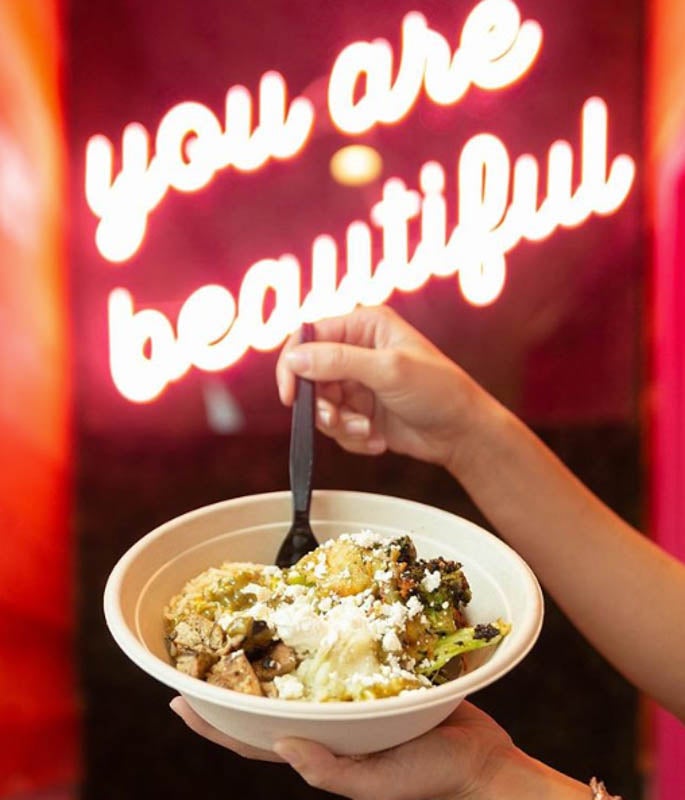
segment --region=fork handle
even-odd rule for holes
[[[294,512],[295,516],[308,515],[310,507],[314,454],[314,384],[311,380],[296,377],[296,392],[292,415],[289,462],[290,484],[293,497]],[[313,341],[313,329],[311,324],[306,323],[301,326],[300,343]]]

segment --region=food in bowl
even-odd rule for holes
[[[288,569],[252,563],[229,563],[209,569],[187,582],[182,591],[171,599],[164,612],[166,647],[178,670],[208,683],[247,694],[314,702],[367,700],[394,696],[440,684],[458,676],[463,671],[463,655],[469,651],[497,645],[510,631],[510,625],[501,620],[469,627],[464,613],[472,591],[459,563],[441,558],[419,559],[409,535],[384,536],[365,530],[328,540]]]
[[[272,564],[292,519],[292,496],[289,490],[233,498],[188,512],[159,526],[130,547],[111,571],[104,594],[104,610],[109,629],[124,654],[151,677],[182,695],[201,718],[225,735],[262,750],[269,750],[283,737],[298,737],[318,742],[339,755],[356,755],[386,750],[430,731],[453,711],[463,699],[506,677],[527,656],[538,638],[544,618],[544,597],[533,572],[517,553],[497,537],[468,520],[435,507],[387,495],[339,490],[313,490],[311,510],[312,525],[321,542],[337,537],[343,532],[369,528],[387,537],[399,537],[410,531],[419,555],[425,559],[442,557],[461,562],[473,595],[467,609],[470,625],[503,618],[512,628],[500,644],[465,654],[466,668],[458,678],[424,690],[402,692],[399,696],[355,702],[311,702],[265,697],[227,690],[175,669],[165,643],[164,609],[193,576],[224,562]]]

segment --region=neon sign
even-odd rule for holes
[[[193,192],[204,188],[219,170],[230,167],[243,172],[255,171],[272,159],[287,160],[301,150],[310,135],[314,120],[314,110],[310,101],[300,97],[287,106],[287,89],[284,78],[277,72],[267,72],[261,78],[259,92],[259,123],[253,128],[253,100],[248,90],[241,86],[231,87],[226,94],[224,131],[210,109],[198,102],[184,102],[172,108],[161,121],[156,134],[156,153],[150,161],[150,138],[146,129],[138,123],[127,124],[122,136],[122,169],[112,181],[114,150],[110,141],[102,135],[93,136],[86,146],[86,199],[90,208],[101,220],[96,232],[96,244],[102,255],[111,262],[121,262],[131,257],[141,245],[146,231],[148,216],[159,204],[171,187],[183,192]]]
[[[569,141],[555,141],[548,150],[542,186],[540,163],[528,153],[512,160],[505,143],[491,133],[479,133],[466,142],[458,156],[456,194],[449,214],[444,166],[433,160],[422,165],[416,191],[397,178],[387,179],[367,221],[355,220],[346,227],[344,266],[335,239],[323,233],[311,242],[311,290],[302,298],[302,264],[291,254],[262,259],[247,267],[236,297],[221,285],[203,285],[184,301],[174,325],[161,310],[137,307],[128,289],[114,289],[108,303],[111,375],[120,393],[133,402],[149,402],[194,367],[209,372],[225,370],[250,350],[275,350],[301,322],[347,312],[358,304],[379,304],[396,292],[415,292],[431,278],[455,276],[463,297],[476,307],[494,303],[506,281],[506,256],[521,240],[540,241],[559,229],[576,227],[593,215],[612,215],[626,199],[634,180],[635,164],[627,154],[608,161],[608,108],[602,98],[587,99],[581,113],[580,151],[577,157]],[[95,242],[104,257],[116,263],[132,256],[143,241],[149,215],[171,188],[190,193],[208,184],[220,169],[256,170],[270,159],[290,159],[305,146],[317,121],[314,107],[303,97],[288,105],[285,79],[273,71],[261,77],[258,126],[252,127],[252,99],[244,87],[229,88],[224,130],[209,109],[197,103],[180,103],[164,117],[157,131],[154,156],[150,158],[150,138],[143,126],[133,123],[123,130],[121,172],[112,180],[113,146],[103,135],[91,138],[87,149],[86,198],[99,219]],[[532,66],[541,48],[542,30],[535,21],[523,21],[513,0],[482,0],[467,18],[456,51],[415,11],[403,20],[401,59],[393,82],[393,49],[383,40],[353,43],[341,51],[332,68],[328,90],[328,110],[332,122],[346,134],[362,133],[379,124],[396,124],[410,112],[422,90],[432,102],[445,106],[459,101],[471,85],[488,90],[504,89],[522,77]],[[421,233],[411,252],[409,226],[413,222]],[[263,318],[266,293],[275,300],[267,319]],[[580,182],[574,186],[574,160],[579,159]],[[364,92],[356,92],[363,76]],[[382,254],[374,264],[373,252]]]
[[[458,49],[453,54],[449,44],[441,34],[429,28],[423,15],[414,11],[405,16],[402,27],[402,53],[397,75],[393,82],[393,51],[387,41],[380,39],[373,42],[356,42],[346,47],[337,58],[332,69],[328,91],[328,106],[332,121],[342,131],[349,134],[365,133],[379,123],[390,124],[398,122],[409,112],[417,100],[422,87],[430,101],[440,105],[452,105],[460,100],[471,85],[488,90],[504,89],[520,78],[530,69],[541,47],[542,30],[536,21],[522,21],[516,4],[507,0],[486,0],[476,6],[464,24]],[[367,79],[363,95],[355,101],[355,91],[362,75]]]
[[[86,151],[86,201],[100,221],[96,233],[96,246],[105,259],[121,263],[134,255],[144,240],[148,217],[172,187],[182,192],[193,192],[205,187],[218,171],[231,167],[242,172],[254,171],[272,159],[286,160],[298,154],[309,140],[315,121],[315,109],[309,100],[299,96],[288,106],[286,81],[279,73],[271,71],[261,77],[259,92],[259,123],[253,128],[253,99],[246,87],[234,86],[226,94],[224,130],[211,110],[199,102],[184,102],[174,107],[162,118],[155,137],[155,155],[150,159],[150,133],[139,123],[129,123],[122,133],[121,171],[113,179],[114,145],[103,135],[92,136]],[[334,63],[329,83],[328,103],[331,120],[342,132],[353,134],[366,131],[380,123],[388,124],[400,121],[413,107],[423,86],[432,102],[450,106],[462,98],[470,84],[493,91],[513,84],[532,66],[541,46],[542,32],[537,22],[521,22],[519,11],[511,0],[482,0],[468,16],[462,32],[460,45],[454,54],[443,36],[429,28],[424,17],[413,11],[403,21],[402,54],[397,78],[392,82],[393,50],[387,41],[356,42],[343,49]],[[355,89],[363,73],[368,81],[360,99],[354,99]]]

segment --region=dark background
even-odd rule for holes
[[[383,36],[396,45],[402,17],[409,10],[422,10],[432,27],[454,40],[473,4],[469,2],[264,2],[71,0],[68,17],[72,299],[74,318],[78,453],[76,527],[79,544],[79,659],[85,719],[85,799],[220,797],[237,790],[255,798],[319,796],[286,768],[247,762],[193,735],[166,707],[172,694],[124,659],[107,633],[100,608],[104,581],[117,559],[139,536],[174,515],[220,499],[287,487],[288,412],[279,406],[272,374],[276,354],[252,354],[218,377],[194,372],[147,406],[128,403],[113,387],[107,364],[106,299],[113,286],[129,287],[140,304],[161,308],[173,319],[184,299],[201,284],[218,281],[234,292],[250,262],[294,251],[307,271],[311,239],[325,231],[338,239],[351,219],[368,219],[369,206],[379,198],[382,180],[397,174],[415,188],[420,165],[434,157],[448,169],[447,196],[454,214],[454,170],[458,153],[469,136],[486,129],[502,138],[513,157],[528,151],[542,161],[555,138],[569,139],[577,153],[581,104],[596,93],[610,105],[610,155],[627,152],[638,162],[638,179],[624,207],[614,216],[591,220],[577,230],[559,231],[543,243],[519,245],[508,257],[508,280],[502,295],[491,307],[476,309],[462,300],[454,279],[434,280],[415,295],[393,297],[393,306],[527,421],[592,489],[622,516],[638,526],[643,514],[640,411],[643,256],[640,173],[642,130],[642,9],[637,0],[621,3],[520,1],[522,16],[540,21],[545,33],[542,51],[530,74],[516,86],[491,94],[471,90],[463,102],[444,110],[420,102],[404,123],[364,138],[382,153],[386,167],[380,182],[364,189],[339,188],[328,178],[328,159],[348,139],[322,130],[296,161],[272,164],[254,176],[220,172],[206,191],[192,195],[170,194],[151,218],[148,236],[135,257],[119,267],[105,262],[92,243],[96,221],[83,200],[84,146],[91,135],[104,132],[119,148],[123,125],[137,119],[153,132],[164,112],[182,100],[196,99],[220,113],[226,88],[239,82],[255,92],[260,75],[272,67],[285,75],[292,95],[307,91],[329,72],[336,53],[353,39]],[[510,731],[525,751],[584,781],[598,773],[616,794],[638,798],[638,697],[581,639],[550,601],[539,645],[514,672],[473,698]],[[391,455],[370,459],[352,456],[319,439],[315,487],[376,491],[423,501],[487,524],[457,485],[438,469]],[[238,405],[244,424],[231,435],[217,435],[208,418],[207,394],[216,389]]]

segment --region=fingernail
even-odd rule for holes
[[[385,451],[387,445],[384,438],[370,438],[366,443],[366,447],[368,451],[372,453],[379,454]]]
[[[179,697],[175,697],[170,701],[169,706],[172,711],[176,714],[178,715],[179,713],[176,707],[177,702],[181,699]]]
[[[317,404],[317,416],[322,425],[326,427],[330,427],[332,419],[332,416],[329,408],[321,404]]]
[[[370,422],[367,418],[361,417],[354,417],[344,421],[344,427],[346,432],[353,435],[368,435],[370,431]]]
[[[311,366],[311,357],[307,352],[303,352],[299,350],[292,350],[287,352],[284,357],[287,364],[295,371],[307,371]]]
[[[304,755],[297,746],[289,742],[277,742],[274,746],[274,752],[296,769],[297,769],[303,765],[305,761]]]

